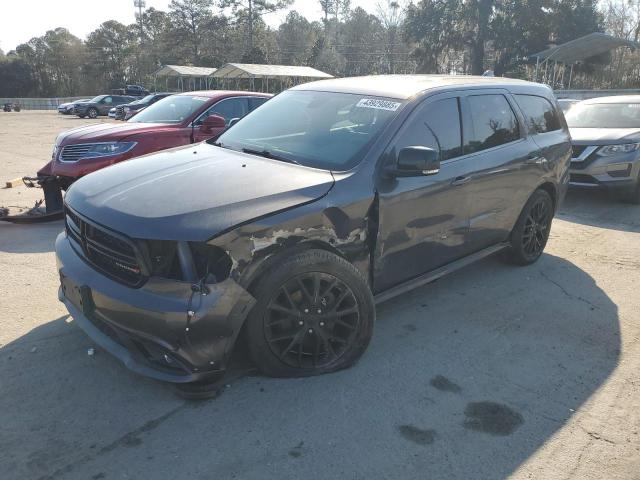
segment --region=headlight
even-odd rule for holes
[[[57,155],[58,150],[58,146],[56,145],[54,145],[52,153],[52,160],[55,160]]]
[[[128,107],[124,107],[124,111],[127,112],[131,111],[130,110],[130,108]]]
[[[640,143],[629,143],[631,144],[610,145],[602,147],[598,152],[599,155],[604,156],[609,156],[634,152],[640,148]]]
[[[88,157],[99,157],[116,155],[128,152],[138,143],[136,142],[109,142],[107,143],[94,144],[85,156]]]

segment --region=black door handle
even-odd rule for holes
[[[457,176],[451,183],[452,186],[458,186],[463,185],[471,181],[472,180],[472,176]]]

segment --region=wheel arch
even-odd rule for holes
[[[237,282],[249,291],[253,288],[256,282],[273,266],[291,256],[304,251],[315,249],[327,251],[349,261],[345,254],[329,242],[318,239],[311,238],[309,239],[301,239],[288,245],[278,245],[276,248],[261,252],[253,260],[245,269]]]
[[[538,186],[535,190],[542,190],[547,192],[551,197],[553,203],[554,211],[556,210],[558,205],[557,198],[558,194],[556,185],[550,181],[546,181]]]

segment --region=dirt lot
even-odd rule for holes
[[[640,207],[618,204],[597,193],[571,192],[554,225],[546,253],[536,265],[526,268],[507,267],[494,257],[380,306],[373,343],[359,364],[350,370],[311,379],[281,380],[249,376],[231,382],[216,399],[195,403],[177,397],[171,387],[131,374],[105,352],[87,355],[91,342],[72,322],[56,295],[58,283],[52,242],[62,227],[60,222],[38,226],[18,226],[0,223],[0,267],[4,273],[0,288],[0,477],[4,479],[267,479],[271,478],[354,479],[502,479],[640,479]],[[89,122],[48,112],[0,113],[0,169],[3,181],[36,171],[49,156],[56,132]],[[34,201],[39,193],[20,188],[0,190],[0,205],[23,205]]]

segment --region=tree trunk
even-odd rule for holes
[[[474,75],[482,75],[484,72],[484,66],[485,48],[488,37],[489,30],[488,25],[493,5],[493,0],[478,0],[475,2],[475,8],[477,11],[476,20],[477,18],[476,34],[471,46],[470,57],[471,55],[471,73]]]

